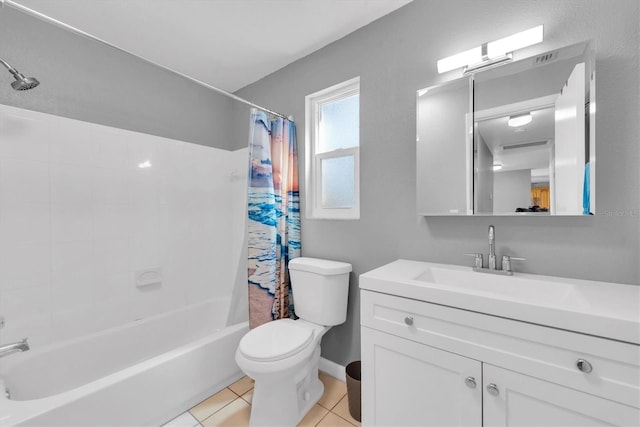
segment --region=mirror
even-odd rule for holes
[[[595,102],[594,51],[589,41],[531,57],[430,88],[419,90],[417,94],[417,208],[420,215],[590,215],[595,209]]]

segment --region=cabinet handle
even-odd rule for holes
[[[465,379],[465,383],[468,387],[473,389],[476,388],[476,381],[474,377],[473,377],[470,376]]]
[[[413,325],[414,321],[414,318],[411,316],[406,316],[404,320],[406,325],[410,326]]]
[[[492,383],[488,385],[487,385],[486,389],[488,393],[494,396],[498,396],[499,394],[499,390],[496,384]]]
[[[577,368],[581,371],[585,373],[590,373],[593,369],[591,364],[587,361],[583,359],[578,359],[576,363]]]

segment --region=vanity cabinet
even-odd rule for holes
[[[363,378],[370,378],[372,381],[364,381],[363,396],[363,424],[368,425],[393,426],[458,426],[480,425],[482,410],[482,394],[481,390],[482,366],[478,361],[368,328],[363,328],[362,335]],[[472,386],[467,386],[465,381]]]
[[[362,425],[397,426],[478,426],[553,425],[596,426],[605,425],[640,426],[640,350],[638,345],[530,323],[362,289],[361,295],[362,355]]]
[[[520,426],[524,425],[547,426],[601,426],[605,425],[624,426],[638,426],[638,409],[586,393],[548,381],[542,380],[487,364],[483,364],[484,393],[483,426]]]

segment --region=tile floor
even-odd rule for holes
[[[163,426],[164,427],[183,427],[248,426],[253,390],[253,380],[246,376],[195,406]],[[317,404],[312,408],[298,426],[303,427],[311,426],[326,427],[360,427],[361,423],[350,417],[346,392],[346,385],[340,381],[320,371],[319,376],[324,385],[324,394]]]

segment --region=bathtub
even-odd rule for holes
[[[88,336],[4,357],[0,366],[0,426],[159,426],[240,378],[243,374],[235,363],[234,354],[241,337],[249,330],[247,322],[225,327],[226,315],[229,309],[229,298],[212,300]],[[10,389],[10,400],[5,396],[4,389]]]

